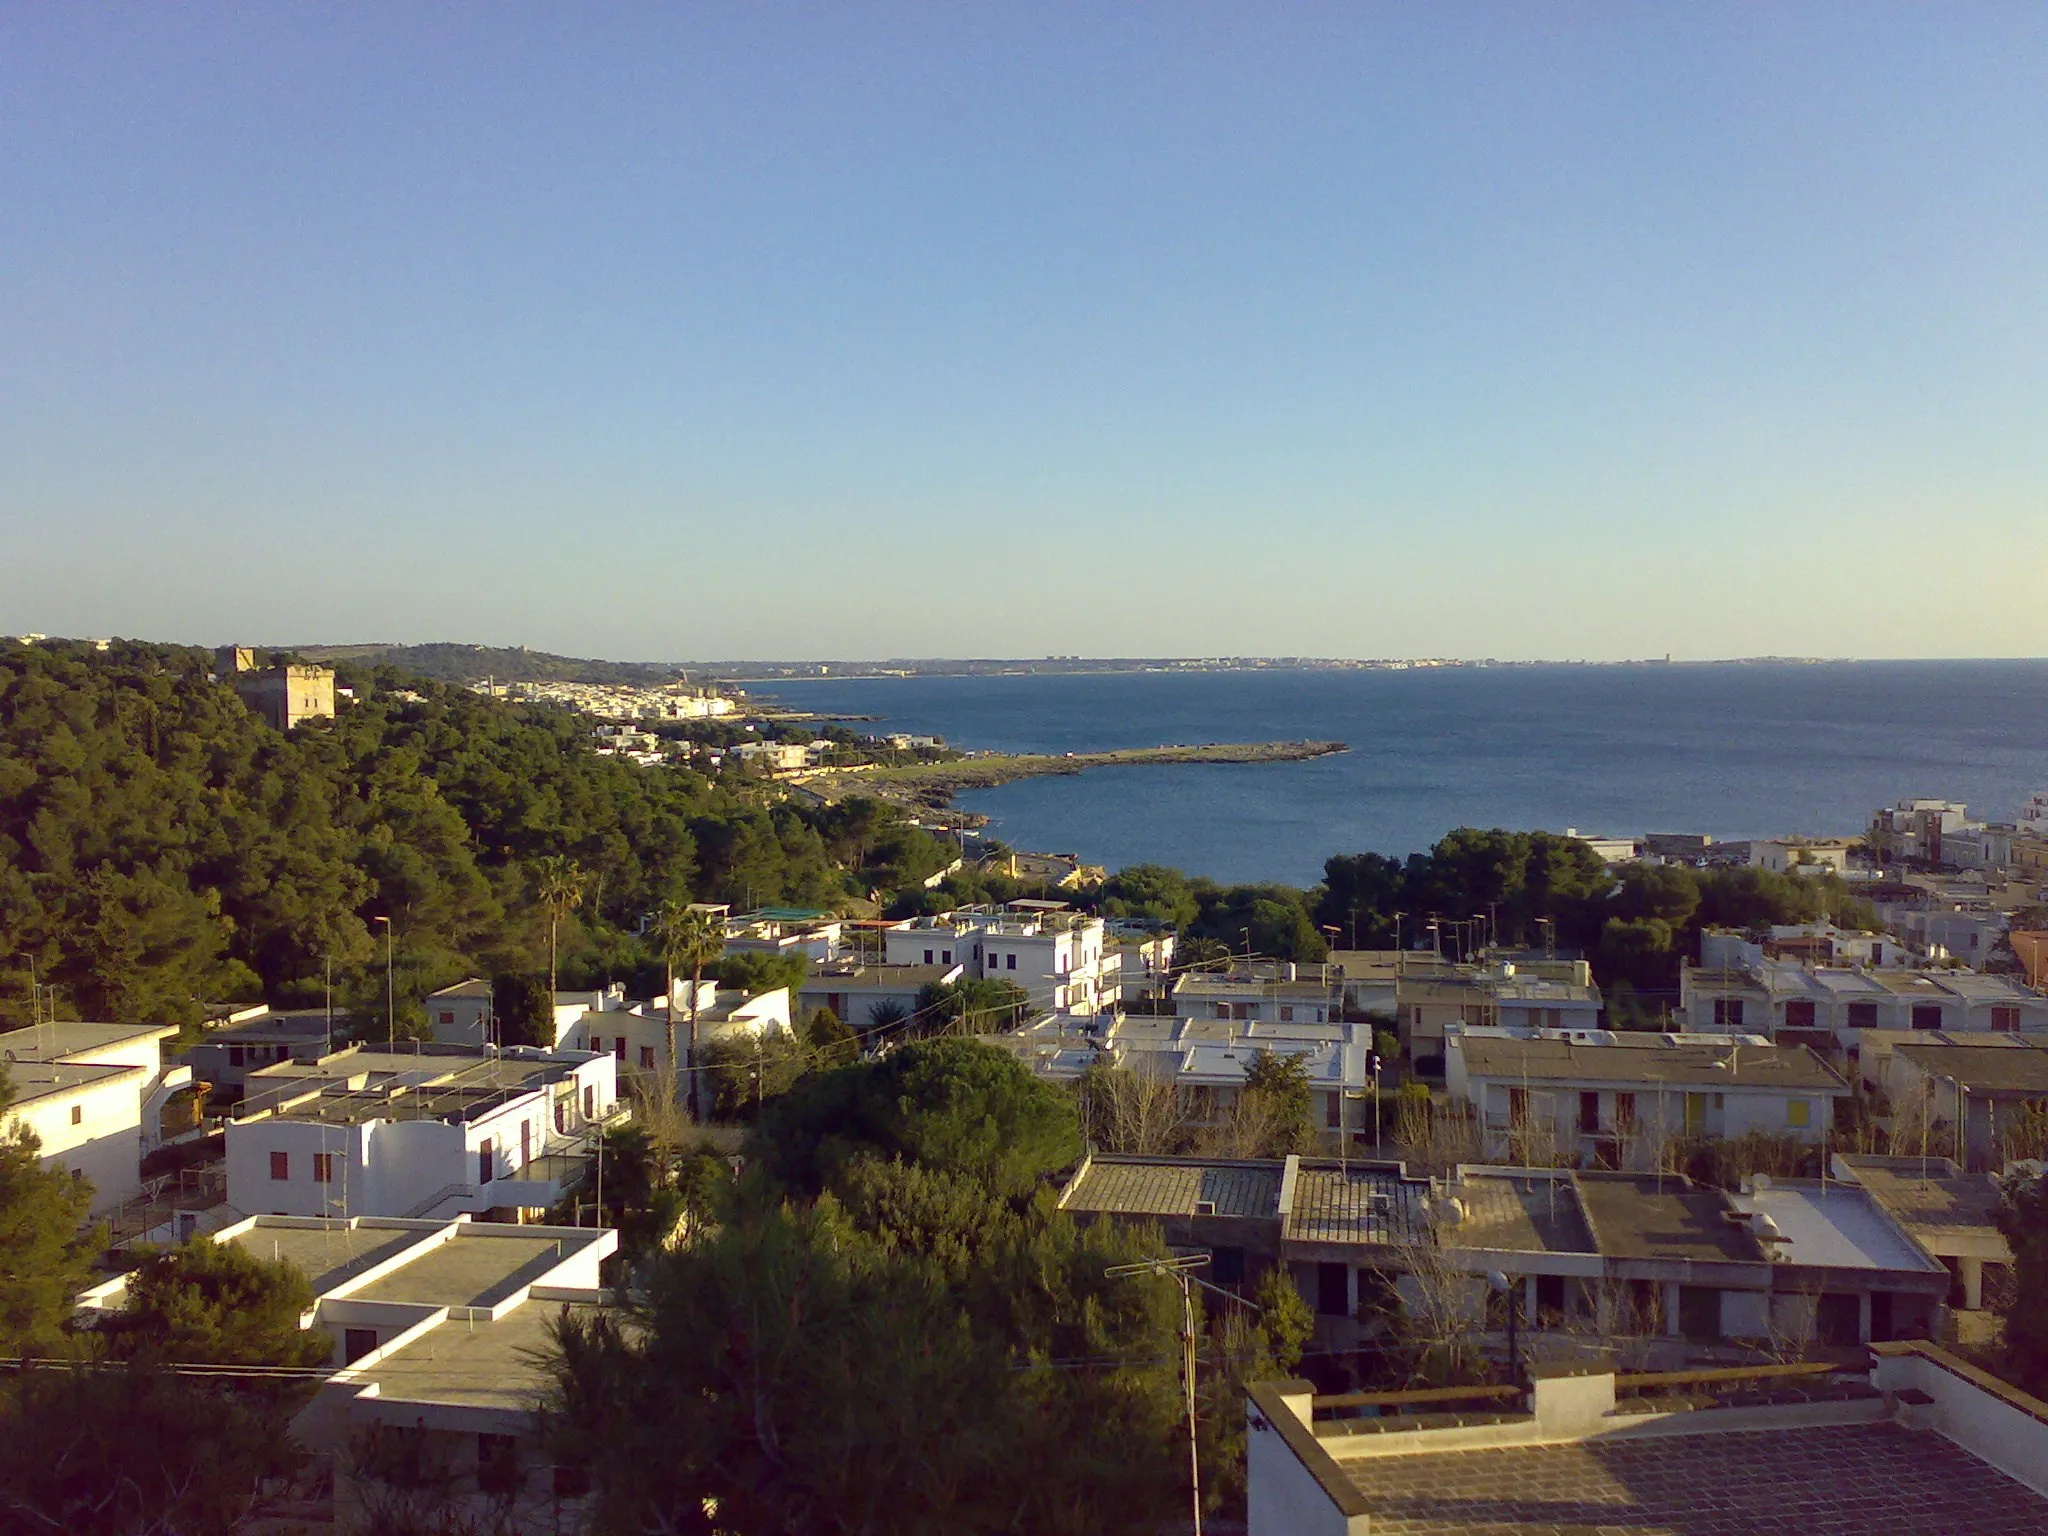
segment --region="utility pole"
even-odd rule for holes
[[[1183,1299],[1183,1370],[1189,1442],[1193,1536],[1201,1536],[1202,1526],[1196,1403],[1196,1339],[1192,1306],[1191,1271],[1208,1265],[1211,1255],[1206,1251],[1109,1267],[1104,1272],[1108,1278],[1141,1275],[1162,1276],[1173,1279],[1179,1284]]]

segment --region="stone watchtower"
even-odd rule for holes
[[[287,731],[305,719],[333,717],[335,710],[334,672],[329,668],[299,665],[256,668],[253,648],[229,645],[216,648],[216,679],[233,684],[243,701],[277,729]]]

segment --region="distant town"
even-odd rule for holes
[[[1408,858],[1335,851],[1309,890],[1008,847],[944,808],[963,781],[1115,764],[1009,758],[780,714],[709,681],[435,680],[383,659],[41,639],[0,643],[0,834],[9,840],[6,1211],[48,1272],[8,1349],[169,1375],[184,1422],[248,1402],[201,1368],[260,1380],[269,1471],[208,1469],[288,1529],[598,1530],[607,1510],[666,1508],[642,1483],[680,1357],[746,1411],[696,1425],[686,1454],[744,1459],[761,1423],[863,1446],[860,1403],[913,1414],[944,1465],[1006,1476],[940,1413],[962,1372],[1006,1423],[1054,1425],[1029,1465],[1163,1502],[1194,1460],[1215,1526],[1261,1536],[1363,1529],[1391,1509],[1522,1508],[1537,1477],[1636,1476],[1695,1508],[1797,1499],[1816,1457],[1856,1472],[1821,1508],[1938,1496],[1973,1519],[2046,1512],[2048,1336],[2048,786],[1994,818],[1937,795],[1868,808],[1854,838],[1460,828]],[[1111,1476],[1063,1459],[1111,1411],[1153,1415]],[[731,1367],[736,1317],[764,1318],[795,1401]],[[1160,746],[1169,761],[1256,761],[1346,749],[1309,742]],[[227,1276],[269,1325],[241,1328],[198,1305]],[[938,1337],[962,1353],[935,1382],[912,1343]],[[854,1387],[809,1374],[815,1361],[858,1361]],[[1094,1295],[1088,1333],[1047,1297]],[[956,1485],[904,1472],[920,1499]]]

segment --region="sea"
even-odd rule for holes
[[[991,833],[1020,850],[1069,853],[1112,868],[1153,861],[1226,882],[1315,883],[1333,853],[1421,851],[1458,825],[1625,835],[1658,832],[1708,833],[1718,839],[1860,833],[1875,808],[1917,795],[1964,801],[1978,818],[2010,821],[2029,792],[2048,789],[2048,660],[1475,667],[1395,670],[1262,670],[778,680],[751,691],[795,709],[880,717],[862,730],[939,734],[956,747],[1051,753],[1206,742],[1325,738],[1349,743],[1348,753],[1299,763],[1116,767],[1028,780],[960,797],[960,806],[992,817]]]

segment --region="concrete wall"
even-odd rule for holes
[[[1369,1527],[1366,1515],[1347,1516],[1281,1430],[1278,1420],[1255,1403],[1248,1408],[1247,1460],[1247,1536],[1363,1536]],[[1285,1394],[1281,1400],[1292,1406],[1302,1434],[1312,1434],[1307,1425],[1312,1399],[1307,1395]]]

